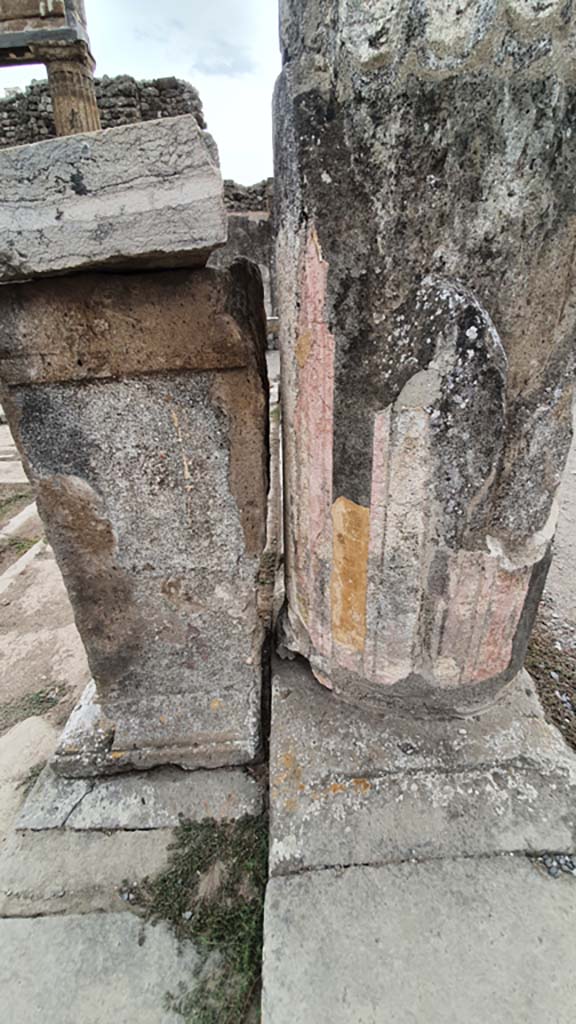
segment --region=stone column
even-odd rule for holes
[[[275,95],[275,140],[279,238],[278,263],[285,438],[287,599],[283,644],[309,658],[317,678],[347,700],[377,709],[399,702],[417,713],[474,711],[489,703],[519,670],[550,560],[557,492],[570,442],[575,339],[576,168],[574,19],[569,6],[556,0],[540,10],[517,0],[448,5],[438,0],[377,0],[369,5],[327,0],[281,0],[283,70]]]
[[[62,136],[97,131],[101,127],[93,76],[93,63],[87,54],[85,60],[61,59],[49,59],[46,63],[56,134]]]
[[[192,768],[247,763],[259,750],[263,627],[258,612],[257,587],[266,529],[268,402],[265,356],[266,328],[261,279],[255,266],[242,259],[224,271],[201,266],[227,236],[221,179],[213,143],[189,116],[27,146],[0,154],[6,235],[15,242],[0,265],[5,284],[0,289],[0,369],[2,400],[73,606],[94,679],[67,726],[54,765],[63,775],[89,775],[169,763]],[[9,198],[15,208],[30,210],[18,233]],[[130,273],[104,271],[111,263]],[[26,166],[25,182],[17,172]]]

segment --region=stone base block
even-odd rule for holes
[[[509,852],[569,851],[576,849],[576,755],[567,747],[557,730],[546,722],[530,677],[524,671],[515,679],[497,706],[474,718],[434,718],[420,720],[391,713],[386,716],[369,715],[342,703],[316,682],[305,661],[275,662],[273,676],[270,783],[271,791],[271,875],[330,866],[385,863],[417,858],[484,856]]]
[[[81,275],[52,282],[35,282],[1,288],[0,344],[5,406],[29,476],[35,486],[38,508],[68,591],[95,684],[75,712],[63,738],[55,764],[58,771],[78,777],[166,764],[209,768],[251,762],[259,750],[264,624],[257,605],[265,541],[268,480],[268,392],[265,356],[265,321],[259,273],[248,261],[238,261],[228,271],[202,270],[124,275]]]
[[[97,697],[95,684],[91,681],[66,725],[52,763],[55,772],[69,778],[84,778],[136,770],[144,770],[168,764],[188,769],[209,768],[246,764],[254,761],[259,752],[259,708],[255,703],[252,710],[246,704],[245,695],[231,690],[226,701],[220,686],[216,697],[210,692],[151,696],[107,707],[106,712]]]
[[[76,831],[105,830],[144,831],[177,827],[181,820],[200,821],[208,818],[220,822],[261,815],[263,803],[263,786],[253,775],[241,769],[219,769],[208,771],[185,772],[177,768],[164,768],[144,775],[140,773],[105,779],[68,779],[59,777],[49,765],[43,772],[24,803],[16,823],[17,830],[37,832],[64,828]]]

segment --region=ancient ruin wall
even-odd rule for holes
[[[197,90],[189,83],[172,77],[141,81],[137,81],[130,76],[125,75],[112,78],[106,77],[96,80],[96,92],[102,127],[106,128],[192,113],[201,127],[205,127],[201,100]],[[19,145],[37,142],[56,135],[47,80],[34,82],[22,92],[14,92],[0,100],[0,147]]]

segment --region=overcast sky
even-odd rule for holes
[[[208,126],[219,146],[223,175],[249,185],[272,174],[271,130],[271,94],[280,65],[278,41],[276,0],[116,0],[85,0],[93,53],[97,62],[96,75],[127,73],[141,79],[173,75],[191,82],[200,90]],[[45,77],[37,66],[0,70],[0,87],[24,86],[34,78]]]

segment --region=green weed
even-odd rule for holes
[[[246,817],[236,822],[222,824],[209,819],[199,823],[184,823],[177,829],[167,869],[152,880],[146,880],[135,895],[150,919],[167,921],[180,941],[191,940],[201,955],[201,963],[190,991],[167,995],[167,1007],[182,1016],[187,1024],[243,1024],[259,991],[262,949],[262,923],[267,870],[268,836],[266,819]]]

